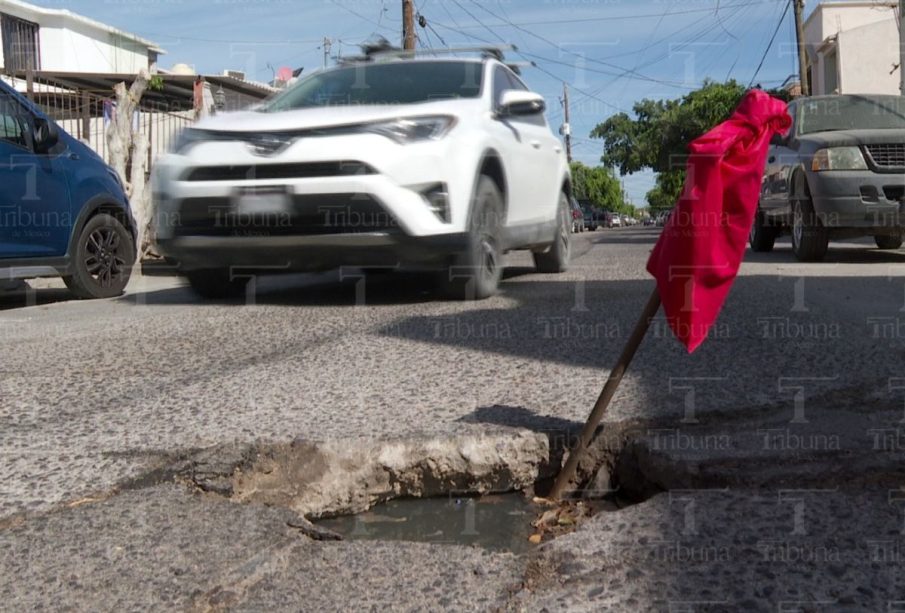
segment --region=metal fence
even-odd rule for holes
[[[107,155],[106,128],[115,107],[113,99],[50,86],[40,86],[36,84],[30,97],[45,113],[59,124],[68,133],[86,143],[104,159],[109,161]],[[149,169],[156,156],[166,151],[170,143],[180,131],[194,121],[194,111],[172,111],[151,102],[143,102],[133,118],[136,127],[147,136],[149,141],[148,164]]]

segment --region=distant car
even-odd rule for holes
[[[134,223],[127,197],[117,175],[94,151],[64,131],[25,98],[0,80],[0,279],[8,280],[41,277],[60,277],[77,298],[105,298],[120,295],[128,282],[136,256]]]
[[[584,214],[577,200],[574,197],[570,198],[572,221],[572,233],[585,231],[584,220]]]
[[[621,216],[619,214],[611,213],[609,216],[609,227],[613,228],[620,227],[623,225]]]
[[[530,90],[494,49],[459,57],[425,57],[385,47],[300,80],[252,110],[206,118],[181,134],[170,153],[156,160],[154,171],[157,245],[160,253],[177,261],[194,291],[204,297],[241,295],[252,274],[327,270],[341,266],[410,267],[434,270],[446,294],[457,299],[482,299],[495,293],[502,275],[503,255],[510,250],[531,250],[538,272],[564,272],[569,262],[572,219],[569,197],[570,175],[563,147],[544,119],[544,97]]]
[[[790,134],[774,136],[769,149],[759,204],[750,236],[752,251],[769,252],[782,231],[790,230],[794,255],[801,261],[818,261],[824,259],[830,239],[872,236],[880,249],[899,249],[903,243],[905,195],[905,97],[876,95],[830,95],[795,99],[787,108],[794,122]]]
[[[584,215],[584,223],[585,229],[592,231],[596,231],[597,229],[605,226],[606,221],[604,212],[594,207],[585,208]]]

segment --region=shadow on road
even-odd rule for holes
[[[40,306],[72,300],[74,299],[71,293],[65,288],[43,288],[35,289],[27,285],[13,290],[0,291],[0,311],[36,306]]]
[[[186,287],[170,288],[141,293],[128,294],[118,299],[125,302],[153,306],[180,304],[214,303],[224,305],[244,306],[250,303],[265,305],[290,306],[333,306],[340,307],[400,305],[436,302],[449,300],[438,289],[435,274],[418,272],[363,272],[359,270],[345,271],[342,275],[336,270],[323,273],[304,273],[281,276],[265,276],[257,279],[250,295],[231,299],[217,300],[203,300]],[[536,273],[533,267],[513,266],[505,269],[501,288],[504,293],[507,286],[505,281]]]

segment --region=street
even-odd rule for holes
[[[877,250],[869,243],[834,243],[825,263],[796,263],[786,236],[772,253],[749,253],[709,340],[688,356],[659,315],[640,349],[605,419],[603,462],[618,498],[642,503],[599,515],[530,554],[517,555],[454,545],[312,541],[286,528],[288,516],[364,510],[374,501],[395,497],[365,477],[375,494],[362,503],[334,468],[304,463],[304,449],[314,449],[325,465],[358,456],[385,466],[385,445],[399,443],[407,453],[444,456],[443,441],[492,438],[496,449],[515,441],[505,477],[490,468],[469,478],[443,473],[463,491],[518,489],[556,473],[548,454],[580,428],[654,285],[644,266],[660,228],[636,227],[573,234],[573,267],[563,275],[536,274],[527,253],[511,253],[498,296],[479,302],[445,302],[422,275],[346,271],[257,280],[247,299],[203,304],[175,277],[159,275],[134,278],[122,299],[72,301],[56,280],[0,297],[0,452],[0,573],[18,580],[4,583],[0,597],[14,609],[222,608],[300,610],[455,608],[531,610],[668,610],[664,603],[699,603],[685,610],[777,610],[783,601],[798,602],[798,610],[877,610],[901,596],[895,556],[874,557],[873,541],[894,545],[902,535],[900,429],[905,399],[905,252]],[[444,495],[443,482],[422,478],[390,490],[407,495]],[[307,471],[336,473],[316,483],[317,504],[304,500]],[[264,455],[294,487],[259,469]],[[765,561],[773,569],[757,580],[740,581]],[[227,466],[212,478],[198,471],[199,462]],[[647,556],[639,543],[674,543]],[[682,539],[670,541],[666,526],[676,528]],[[330,500],[329,483],[345,496]],[[700,502],[689,517],[686,501]]]

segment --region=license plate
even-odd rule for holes
[[[263,215],[284,214],[290,212],[291,202],[288,194],[284,189],[275,190],[240,192],[235,199],[235,212],[240,215]]]

